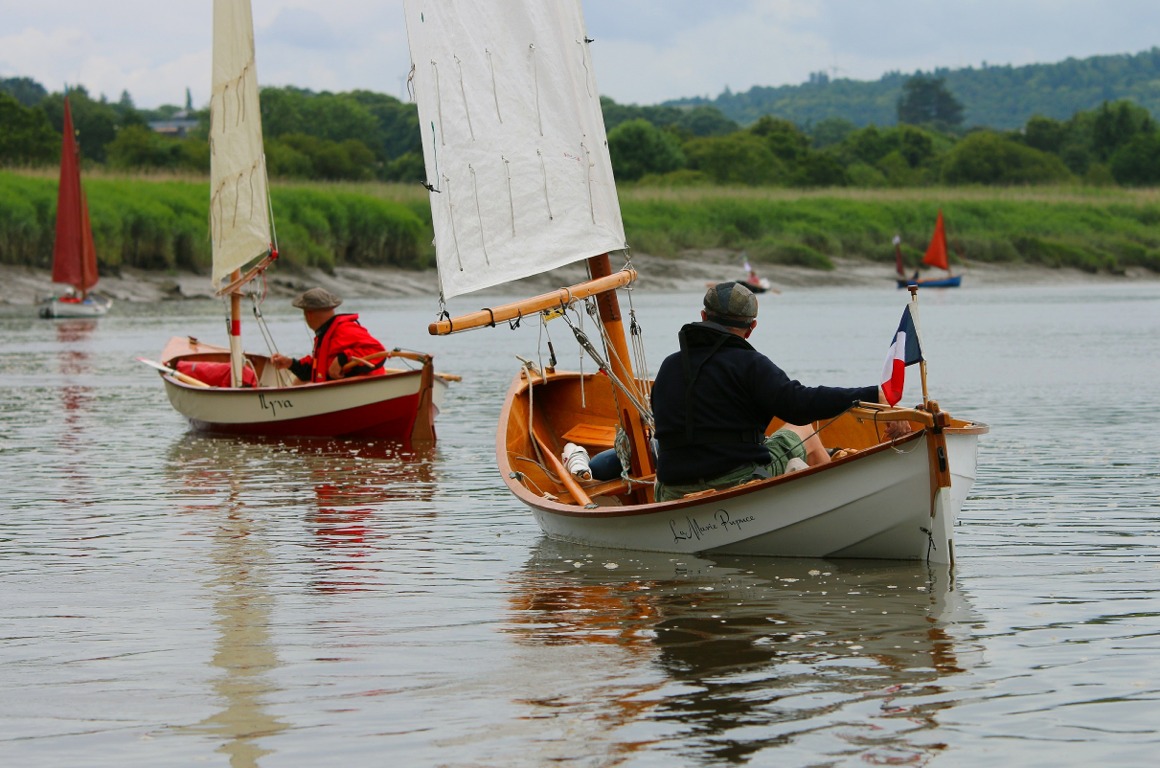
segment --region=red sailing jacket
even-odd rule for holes
[[[333,359],[341,354],[345,355],[344,360],[351,357],[362,357],[384,351],[384,346],[377,340],[359,323],[357,314],[338,314],[317,332],[315,337],[313,354],[305,356],[290,367],[298,378],[304,378],[301,374],[309,371],[311,382],[324,382],[328,380],[328,370]],[[380,375],[384,373],[382,366],[383,360],[374,362],[372,370],[360,366],[349,372],[347,376],[363,374]]]

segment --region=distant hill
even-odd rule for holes
[[[714,99],[696,98],[667,101],[664,106],[712,106],[743,126],[767,114],[793,121],[798,126],[811,126],[828,118],[842,118],[858,126],[890,126],[896,124],[896,105],[904,83],[916,74],[943,78],[947,88],[964,107],[964,127],[982,126],[1006,130],[1022,128],[1030,117],[1038,115],[1066,121],[1077,112],[1094,109],[1106,101],[1130,99],[1160,117],[1160,48],[1134,54],[1096,56],[1085,59],[1070,58],[1060,63],[1019,66],[992,66],[905,74],[891,71],[877,81],[858,81],[815,73],[808,82],[797,86],[755,87],[741,94],[726,91]]]

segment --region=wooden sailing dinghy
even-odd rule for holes
[[[453,318],[447,313],[428,330],[437,335],[502,324],[532,324],[549,316],[563,316],[597,372],[557,371],[551,347],[543,366],[526,359],[508,389],[497,428],[496,454],[499,473],[514,496],[528,507],[548,537],[588,545],[662,552],[953,560],[953,521],[974,481],[977,439],[988,427],[950,417],[926,397],[921,410],[865,405],[849,411],[822,430],[825,443],[854,450],[848,457],[789,475],[660,503],[654,501],[649,378],[638,363],[641,349],[634,310],[625,323],[617,292],[637,280],[632,264],[613,272],[610,252],[625,258],[627,250],[582,13],[577,0],[548,3],[520,0],[484,4],[450,0],[406,0],[405,6],[435,234],[442,300],[585,260],[591,280],[553,292]],[[563,454],[570,443],[592,454],[615,446],[623,456],[621,477],[599,483],[570,472]],[[907,421],[915,431],[893,442],[883,438],[886,421]]]
[[[39,315],[45,318],[79,318],[98,317],[106,314],[112,305],[112,299],[92,291],[99,279],[96,252],[92,234],[87,203],[80,177],[80,154],[76,139],[68,95],[64,99],[64,115],[60,175],[58,191],[56,230],[53,255],[52,281],[56,283],[71,286],[68,294],[47,299],[40,304]]]
[[[272,228],[261,127],[250,0],[214,0],[213,75],[211,110],[211,231],[213,258],[212,281],[219,296],[229,297],[229,347],[219,347],[188,336],[171,338],[158,363],[144,362],[159,368],[170,402],[198,431],[265,436],[380,438],[412,442],[428,442],[435,439],[434,420],[449,380],[455,377],[434,372],[432,356],[398,349],[385,353],[388,358],[414,363],[370,375],[292,386],[290,373],[273,368],[270,355],[243,352],[241,310],[244,289],[249,289],[256,309],[261,295],[251,286],[279,256]],[[268,329],[262,326],[263,336],[273,345]],[[254,312],[261,325],[261,312]]]

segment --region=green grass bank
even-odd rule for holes
[[[855,258],[893,264],[893,235],[900,235],[908,265],[916,264],[926,248],[938,210],[943,210],[953,260],[1076,268],[1092,273],[1117,274],[1134,267],[1160,273],[1160,190],[1058,187],[800,191],[720,187],[669,189],[625,186],[619,190],[627,237],[634,251],[668,258],[703,249],[743,250],[755,264],[787,264],[832,270],[834,258]],[[271,190],[282,263],[329,269],[339,266],[426,268],[434,263],[427,192],[419,185],[376,184],[274,183]],[[129,177],[98,174],[84,181],[102,271],[129,265],[140,269],[209,271],[208,182],[203,179]],[[55,228],[56,175],[0,171],[0,263],[48,268]]]

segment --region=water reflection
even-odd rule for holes
[[[211,664],[221,672],[213,678],[212,687],[223,707],[199,723],[198,729],[213,735],[223,742],[216,751],[228,755],[232,768],[247,768],[259,765],[259,758],[273,751],[262,747],[260,741],[287,729],[289,725],[268,711],[268,703],[279,691],[273,673],[280,664],[270,633],[273,597],[261,572],[271,566],[270,553],[260,537],[254,535],[254,524],[239,491],[220,507],[215,527],[212,561],[216,570],[208,584],[215,596],[213,603],[214,623],[217,633]]]
[[[87,340],[96,326],[96,319],[73,319],[59,321],[55,327],[58,345],[58,366],[63,382],[60,389],[61,400],[65,410],[65,428],[62,437],[67,443],[76,436],[71,434],[71,428],[78,424],[80,414],[92,401],[91,387],[76,382],[76,378],[93,373],[89,351],[76,345]]]
[[[176,442],[171,451],[171,464],[180,471],[184,484],[195,494],[213,493],[224,484],[240,483],[250,506],[270,510],[280,518],[286,509],[302,510],[310,547],[319,554],[315,562],[318,573],[312,587],[320,592],[358,591],[375,588],[381,581],[376,554],[381,553],[392,533],[392,518],[404,513],[410,522],[437,514],[430,505],[436,486],[436,448],[408,448],[390,441],[280,440],[211,436],[188,433]],[[299,530],[285,534],[295,542],[303,540]]]
[[[388,535],[380,524],[385,503],[430,498],[434,482],[431,454],[404,451],[395,444],[339,441],[279,441],[206,436],[189,432],[171,445],[167,465],[181,513],[199,516],[195,526],[211,531],[213,573],[205,586],[213,597],[214,626],[218,630],[211,664],[220,671],[211,686],[224,706],[191,729],[223,740],[217,751],[228,755],[232,767],[254,766],[274,750],[263,747],[263,742],[292,726],[269,711],[270,703],[281,691],[276,682],[282,665],[271,629],[280,560],[304,538],[313,552],[314,578],[308,586],[321,593],[370,589],[378,580],[377,552]],[[287,509],[299,510],[288,520]]]
[[[945,572],[932,572],[925,566],[846,561],[771,559],[727,559],[717,560],[594,550],[544,540],[516,580],[511,597],[511,631],[522,646],[585,648],[613,645],[619,653],[601,658],[620,666],[621,689],[603,699],[600,728],[622,730],[618,751],[632,751],[664,737],[641,738],[641,733],[670,732],[700,760],[744,763],[769,749],[783,759],[796,750],[823,750],[873,763],[906,764],[925,762],[941,748],[932,742],[939,712],[953,704],[941,681],[974,665],[978,651],[968,638],[972,612]],[[533,708],[550,705],[532,700]],[[830,730],[828,741],[816,738]]]

